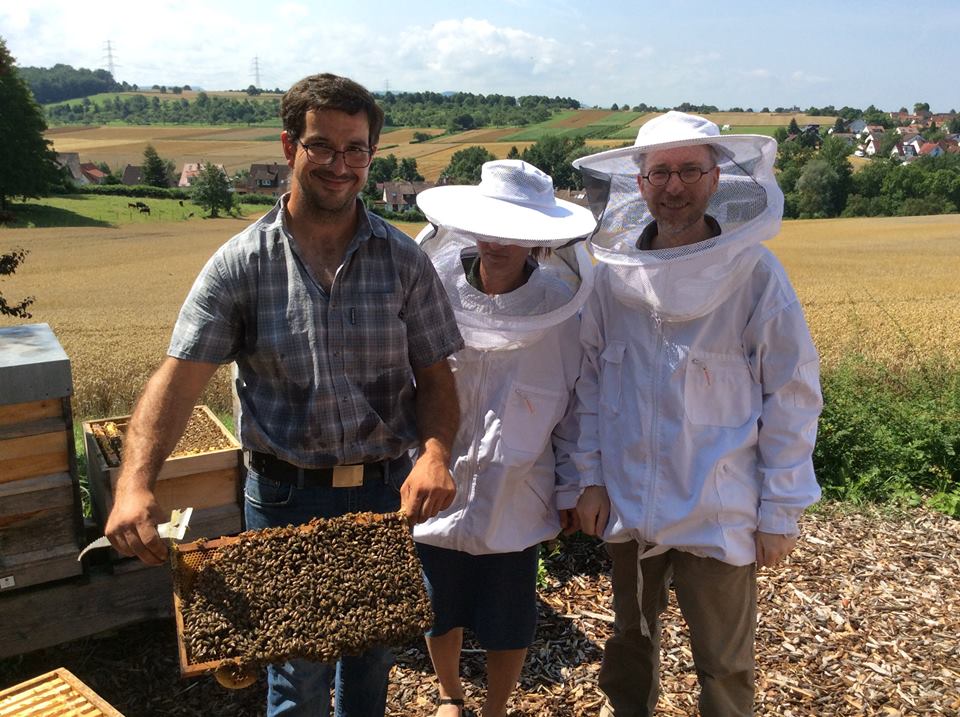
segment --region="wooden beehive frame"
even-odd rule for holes
[[[245,537],[254,534],[259,531],[253,531],[245,534],[206,541],[196,541],[175,546],[171,552],[171,564],[174,574],[174,607],[181,675],[186,678],[216,672],[219,680],[222,669],[236,666],[236,661],[230,658],[219,660],[195,663],[191,661],[185,637],[186,628],[183,613],[184,602],[189,596],[197,573],[203,565],[214,557],[218,549],[233,545]],[[358,513],[347,516],[360,525],[380,522],[393,514]],[[298,527],[300,533],[307,533],[315,529],[315,525],[308,524]]]

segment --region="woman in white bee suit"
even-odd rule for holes
[[[572,414],[573,392],[581,361],[578,313],[590,292],[591,264],[581,244],[573,245],[596,227],[590,210],[555,198],[551,177],[519,159],[484,163],[480,186],[445,186],[422,191],[416,201],[431,223],[418,238],[421,248],[430,256],[447,291],[466,347],[450,358],[461,408],[461,422],[451,454],[451,470],[457,489],[453,505],[413,529],[435,615],[435,622],[426,639],[441,689],[437,717],[458,716],[464,708],[459,663],[464,627],[469,628],[487,653],[488,686],[482,716],[504,716],[507,700],[516,685],[536,624],[536,579],[539,543],[577,526],[575,509],[580,482],[570,456],[576,445],[576,420]]]
[[[600,226],[589,244],[598,262],[594,293],[583,312],[584,363],[577,389],[581,434],[576,457],[584,490],[578,506],[583,531],[603,536],[613,560],[615,630],[606,647],[598,682],[608,698],[603,715],[652,715],[658,698],[659,616],[666,606],[671,581],[688,628],[700,686],[700,712],[704,717],[753,714],[757,566],[772,565],[795,546],[801,512],[820,497],[811,461],[821,403],[817,356],[799,302],[780,263],[761,243],[779,232],[784,198],[772,173],[777,145],[771,137],[720,134],[716,125],[701,117],[671,111],[642,125],[634,147],[608,151],[576,160]]]

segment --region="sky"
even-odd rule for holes
[[[574,97],[585,106],[708,104],[723,108],[875,106],[888,111],[926,101],[934,113],[960,109],[960,83],[956,76],[960,1],[928,0],[914,7],[887,0],[865,3],[829,1],[581,0],[484,0],[477,2],[330,0],[323,2],[256,0],[183,0],[118,1],[11,0],[0,5],[0,34],[19,66],[50,67],[58,63],[93,69],[108,69],[111,55],[116,79],[143,87],[185,85],[208,90],[243,89],[259,80],[259,87],[285,89],[304,76],[324,71],[348,76],[374,91],[445,91]]]

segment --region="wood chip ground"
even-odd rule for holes
[[[760,571],[756,714],[773,716],[872,715],[887,717],[914,715],[960,715],[960,521],[917,509],[898,515],[858,512],[830,505],[803,518],[803,538],[789,561],[775,569]],[[604,640],[610,634],[612,617],[607,561],[595,541],[582,538],[562,542],[560,551],[548,558],[548,584],[540,593],[538,633],[509,712],[518,716],[593,717],[603,700],[595,684]],[[69,669],[128,717],[167,715],[263,715],[265,679],[242,691],[225,691],[210,677],[181,681],[178,676],[173,621],[156,621],[0,662],[0,689],[62,665]],[[662,686],[658,715],[695,715],[697,686],[683,622],[672,604],[664,618]],[[421,639],[398,651],[397,667],[392,671],[387,714],[393,717],[427,717],[435,712],[436,683]],[[479,711],[483,692],[483,656],[468,639],[463,664],[468,705]]]

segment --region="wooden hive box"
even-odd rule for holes
[[[121,713],[115,709],[85,684],[65,668],[59,668],[47,673],[0,691],[0,715],[28,715],[34,717],[124,717]]]
[[[76,559],[82,541],[83,521],[73,436],[71,403],[72,383],[69,360],[47,323],[0,328],[0,592],[77,575],[83,571]]]
[[[183,455],[177,455],[182,442],[165,462],[159,474],[155,488],[156,499],[164,515],[168,517],[173,509],[194,508],[189,530],[190,536],[214,538],[242,531],[242,453],[240,445],[207,406],[196,406],[185,434],[198,427],[215,431],[219,442],[228,447]],[[113,504],[113,496],[120,470],[119,466],[110,465],[94,434],[94,427],[113,422],[121,432],[125,432],[131,416],[119,416],[84,422],[83,429],[91,496],[95,517],[102,527],[105,523]]]

